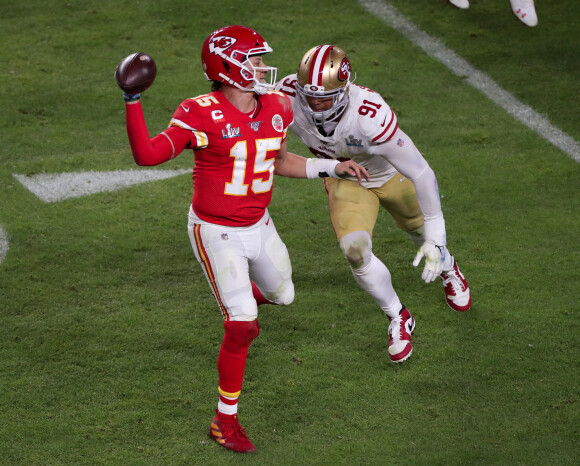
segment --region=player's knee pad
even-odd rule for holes
[[[225,332],[222,345],[223,349],[231,353],[236,354],[242,352],[246,352],[252,342],[259,334],[259,327],[257,319],[250,321],[228,321],[224,322],[224,326]]]
[[[269,295],[268,298],[274,303],[280,305],[288,305],[292,303],[295,296],[295,292],[293,283],[291,279],[283,280],[278,286],[275,293],[270,297]]]
[[[353,270],[361,269],[370,263],[372,256],[372,240],[369,233],[361,230],[349,233],[340,240],[339,244],[343,253]]]

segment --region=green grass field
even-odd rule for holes
[[[182,1],[3,1],[0,11],[0,103],[0,233],[5,232],[9,247],[0,268],[0,465],[102,464],[421,465],[572,465],[580,462],[579,369],[579,296],[580,165],[572,157],[540,137],[354,1],[218,2]],[[397,113],[401,128],[411,136],[437,173],[450,245],[473,289],[473,309],[462,316],[447,308],[440,284],[425,285],[412,264],[416,248],[383,212],[374,234],[374,250],[392,272],[395,289],[417,320],[413,358],[399,367],[388,362],[386,319],[368,296],[357,287],[334,239],[321,182],[277,178],[270,211],[292,257],[297,298],[289,308],[260,307],[261,334],[251,347],[240,405],[240,419],[259,451],[250,457],[227,452],[206,434],[217,403],[217,356],[222,334],[221,316],[188,243],[186,217],[192,189],[189,174],[59,202],[42,202],[12,176],[135,169],[125,133],[123,98],[113,79],[114,68],[129,52],[144,51],[156,58],[157,82],[141,98],[151,134],[163,131],[180,100],[209,91],[198,57],[207,34],[226,24],[244,24],[261,31],[275,51],[267,60],[279,69],[279,78],[293,72],[306,49],[321,43],[334,43],[348,52],[359,83],[381,92]],[[456,10],[443,0],[389,0],[402,14],[579,142],[580,5],[574,0],[537,1],[539,27],[527,28],[511,13],[508,0],[472,0],[469,11]],[[160,169],[191,169],[194,158],[186,152]],[[290,136],[290,150],[307,155],[297,138]]]

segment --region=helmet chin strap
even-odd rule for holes
[[[252,74],[252,79],[255,85],[250,89],[259,95],[264,95],[269,91],[274,89],[275,85],[277,72],[277,68],[268,66],[262,67],[254,67],[252,63],[248,59],[249,67],[244,64],[241,65]],[[270,73],[270,83],[266,84],[265,82],[262,82],[256,78],[256,72],[264,71],[266,74]]]
[[[254,83],[253,87],[243,87],[223,73],[219,73],[219,76],[223,79],[225,83],[240,90],[244,92],[253,92],[260,95],[266,94],[270,89],[271,91],[275,86],[259,82],[254,77],[253,81]]]
[[[223,73],[219,73],[219,77],[223,79],[225,83],[238,89],[245,92],[253,92],[259,95],[263,95],[275,88],[275,83],[277,72],[277,68],[273,67],[260,67],[256,68],[252,67],[251,69],[240,62],[240,67],[247,72],[251,74],[252,77],[247,79],[253,81],[253,87],[244,87],[239,84]],[[256,72],[262,69],[271,73],[271,83],[260,82],[256,77]]]
[[[254,88],[253,86],[253,91],[257,93],[259,95],[263,95],[274,88],[274,86],[272,85],[266,84],[259,82],[255,81]]]

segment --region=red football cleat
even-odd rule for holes
[[[240,426],[238,419],[237,414],[231,415],[226,415],[221,413],[216,410],[216,414],[210,426],[209,436],[225,448],[237,452],[244,453],[255,452],[256,449],[247,436],[244,429]]]
[[[445,290],[445,298],[448,305],[454,310],[458,312],[464,312],[470,309],[471,305],[471,296],[469,287],[463,275],[459,269],[456,260],[454,259],[453,269],[440,274]]]
[[[395,363],[400,363],[406,360],[411,356],[412,350],[411,336],[415,328],[415,323],[414,319],[408,310],[404,306],[398,316],[394,318],[390,319],[390,324],[388,329],[389,337],[389,345],[388,350],[391,361]]]

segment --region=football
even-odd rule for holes
[[[115,71],[115,76],[118,86],[125,92],[129,94],[137,94],[142,92],[149,88],[153,83],[156,77],[157,69],[154,60],[148,55],[144,53],[133,53],[122,60]]]

